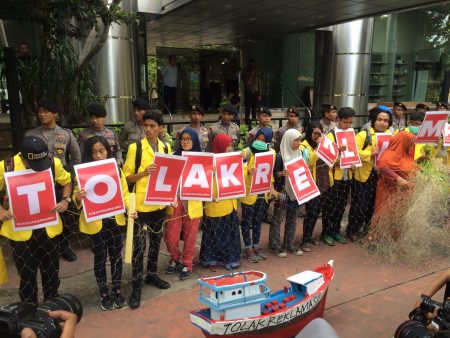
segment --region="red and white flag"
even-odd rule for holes
[[[144,202],[145,205],[169,205],[175,202],[177,198],[177,193],[179,184],[186,161],[186,158],[181,156],[156,153],[154,159],[154,164],[156,168],[155,172],[150,177],[148,181],[146,196]]]
[[[324,161],[329,167],[333,167],[336,160],[337,160],[339,153],[338,149],[337,144],[325,136],[323,136],[319,144],[316,152],[318,157]]]
[[[183,152],[182,154],[187,160],[181,178],[181,183],[180,200],[191,200],[212,201],[213,175],[214,157],[214,153],[192,152]]]
[[[240,152],[228,152],[230,153],[216,154],[215,153],[216,176],[216,180],[218,193],[217,200],[237,198],[246,196],[246,191],[244,177],[243,160]]]
[[[353,128],[351,128],[344,130],[340,129],[336,129],[335,131],[338,148],[342,146],[346,146],[346,150],[341,153],[340,162],[340,168],[344,169],[353,167],[354,166],[358,167],[362,165],[359,155],[356,143],[355,134]]]
[[[289,172],[289,176],[288,178],[293,190],[299,205],[304,203],[321,194],[319,190],[306,163],[303,158],[300,157],[285,163],[285,167]]]
[[[256,172],[252,177],[250,190],[249,195],[253,195],[258,194],[270,192],[270,188],[273,174],[274,156],[272,152],[268,151],[269,152],[255,153],[255,159],[254,168],[256,168]]]
[[[443,131],[443,145],[447,147],[450,147],[450,123],[446,122]]]
[[[38,172],[31,170],[27,170],[8,172],[4,174],[9,200],[10,210],[15,217],[12,221],[14,231],[29,230],[36,229],[58,224],[58,217],[57,213],[51,211],[56,204],[56,200],[53,176],[50,168],[44,171]]]
[[[425,119],[420,127],[415,139],[415,144],[437,144],[438,138],[442,135],[443,129],[447,121],[449,115],[449,111],[430,111],[426,112]]]
[[[376,162],[381,158],[381,156],[383,153],[387,148],[392,138],[392,134],[382,133],[375,133],[377,142],[377,146],[379,150],[379,151],[376,157],[375,158],[375,164],[376,166]]]
[[[111,158],[105,160],[95,161],[74,166],[78,184],[79,190],[86,190],[86,197],[82,199],[83,209],[86,221],[90,222],[119,214],[125,213],[126,209],[124,204],[120,176],[115,159]]]

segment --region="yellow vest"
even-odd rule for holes
[[[85,213],[81,210],[79,220],[79,226],[80,232],[91,235],[98,233],[102,228],[103,222],[102,224],[102,219],[97,220],[90,222],[86,222]],[[121,169],[118,170],[121,172],[120,178],[123,197],[126,209],[128,210],[129,206],[129,195],[128,186],[126,178]],[[124,214],[115,215],[115,219],[116,223],[120,226],[126,225],[126,220]],[[79,188],[80,187],[76,186],[73,193],[73,200],[78,208],[78,209],[82,209],[82,204],[76,202],[75,195]]]
[[[330,173],[330,186],[334,186],[334,180],[342,180],[343,176],[343,169],[341,169],[339,164],[340,162],[340,156],[336,161],[333,167],[329,169]],[[330,132],[325,136],[327,137],[332,141],[336,143],[336,140],[332,132]],[[348,170],[347,168],[348,179],[351,180],[353,176],[353,170],[349,168]]]
[[[1,248],[0,249],[0,286],[7,281],[8,277],[5,260],[4,259]]]
[[[359,132],[356,136],[356,142],[359,154],[363,166],[355,168],[355,179],[360,182],[366,182],[369,177],[374,165],[375,157],[371,156],[372,148],[377,146],[377,140],[375,132],[371,127],[369,131],[371,135],[371,144],[367,145],[365,149],[363,150],[364,143],[367,135],[367,131],[363,131]],[[385,132],[388,134],[390,133],[389,129]]]
[[[203,202],[201,201],[193,200],[189,200],[187,201],[188,209],[188,215],[190,219],[194,219],[199,218],[203,216]],[[169,215],[169,216],[173,214],[173,207],[169,207],[167,211],[167,215]],[[180,201],[179,199],[178,203],[182,203],[181,199]]]
[[[139,212],[150,212],[163,209],[167,206],[161,205],[145,205],[144,203],[149,176],[147,176],[140,179],[135,183],[136,199],[136,210]],[[137,172],[138,173],[143,171],[154,162],[155,153],[145,137],[141,142],[142,144],[142,151],[141,162]],[[129,146],[125,163],[123,168],[123,172],[126,177],[135,173],[136,144],[136,143]],[[164,143],[158,139],[158,152],[163,154],[165,148]],[[170,145],[167,144],[167,148],[166,149],[167,153],[171,153]]]
[[[30,239],[32,234],[32,230],[14,231],[13,226],[11,220],[6,220],[2,225],[0,230],[0,234],[14,241],[26,241]],[[53,158],[55,169],[55,180],[59,185],[63,186],[67,184],[71,183],[71,179],[70,175],[63,167],[59,158]],[[46,226],[46,231],[49,238],[53,238],[58,235],[62,233],[62,224],[60,218],[58,214],[58,224],[51,226]],[[25,170],[26,168],[19,154],[18,154],[13,157],[14,163],[14,171],[18,171]],[[4,175],[5,165],[4,161],[0,161],[0,191],[5,187],[5,182]]]
[[[237,210],[237,199],[228,199],[224,200],[209,202],[205,202],[204,214],[209,217],[222,217],[230,214],[233,210]],[[213,196],[215,198],[217,198],[217,188],[216,177],[214,173]]]

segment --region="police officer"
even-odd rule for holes
[[[322,117],[320,121],[323,130],[323,134],[326,135],[332,130],[336,130],[338,125],[336,121],[337,119],[337,108],[335,105],[331,104],[323,103],[325,104],[321,104],[320,108]]]
[[[299,123],[300,116],[300,112],[298,108],[294,107],[289,107],[286,114],[287,116],[287,123],[283,126],[278,129],[275,133],[274,148],[276,152],[280,152],[280,148],[281,140],[285,132],[290,129],[296,129],[302,132],[302,127],[300,121]]]
[[[38,109],[37,114],[40,122],[40,126],[30,130],[25,133],[25,137],[30,136],[40,137],[47,145],[49,152],[49,157],[59,159],[64,167],[73,175],[73,166],[81,162],[81,153],[76,139],[71,130],[63,128],[56,124],[56,120],[61,110],[58,104],[48,100],[43,100],[38,102]],[[68,239],[70,236],[71,232],[67,226],[71,219],[69,213],[60,214],[64,224],[63,235],[61,238],[60,247],[61,257],[68,261],[75,261],[77,257],[71,248]],[[61,186],[57,185],[56,190],[57,199],[62,196],[62,190]]]
[[[109,127],[105,126],[105,121],[107,113],[105,107],[99,103],[95,103],[90,105],[86,109],[90,116],[91,127],[86,128],[80,133],[79,138],[80,149],[82,153],[83,152],[85,141],[89,138],[93,136],[101,136],[105,137],[109,144],[111,148],[112,153],[115,158],[118,165],[121,166],[122,164],[122,152],[119,143],[118,139],[113,129]]]
[[[210,128],[210,146],[212,145],[214,137],[218,134],[227,134],[232,138],[233,142],[232,144],[233,150],[236,150],[239,144],[240,138],[240,129],[238,125],[232,122],[233,119],[237,111],[236,107],[230,103],[227,103],[222,109],[220,119],[217,123],[213,124]]]
[[[178,139],[186,128],[191,128],[197,131],[199,138],[202,151],[208,151],[210,136],[210,132],[209,128],[202,124],[201,122],[204,115],[204,110],[201,106],[196,104],[192,104],[189,109],[189,116],[191,120],[190,124],[184,125],[177,134],[176,137]],[[178,144],[178,142],[175,143]]]
[[[270,126],[272,114],[269,108],[268,108],[264,106],[260,106],[259,108],[258,106],[257,113],[258,125],[249,131],[247,137],[247,147],[250,147],[255,139],[255,136],[259,129],[269,127],[267,128],[271,128],[271,124]]]
[[[0,205],[0,221],[4,223],[0,227],[0,235],[4,236],[10,240],[13,251],[15,265],[20,279],[19,293],[21,301],[37,304],[38,300],[37,272],[40,271],[42,282],[44,301],[57,295],[59,283],[58,273],[59,269],[58,245],[60,235],[63,229],[60,218],[58,218],[58,224],[39,229],[31,230],[15,231],[11,220],[15,217],[10,210],[6,210]],[[38,172],[52,168],[55,182],[62,186],[62,197],[57,200],[57,204],[53,207],[52,212],[65,212],[70,202],[70,197],[72,189],[71,176],[63,167],[59,158],[49,159],[48,148],[43,139],[33,136],[23,138],[20,147],[20,153],[16,154],[12,159],[0,162],[0,190],[5,187],[4,171],[18,171],[29,169]],[[7,166],[5,162],[10,162]]]

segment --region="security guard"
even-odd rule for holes
[[[300,111],[298,108],[294,107],[289,107],[286,114],[287,116],[287,123],[276,131],[275,133],[274,148],[276,152],[280,152],[280,146],[282,138],[285,132],[290,129],[296,129],[302,132],[302,126],[300,122],[299,123],[300,115]]]
[[[49,156],[52,158],[58,158],[66,169],[74,176],[73,166],[81,162],[81,153],[76,139],[71,130],[60,127],[56,123],[57,116],[61,111],[59,105],[51,101],[43,100],[38,103],[38,109],[37,114],[41,125],[26,132],[25,136],[33,136],[41,138],[46,144],[49,150]],[[71,214],[65,213],[61,215],[64,226],[64,232],[61,238],[60,247],[61,257],[67,261],[75,261],[77,257],[71,248],[68,240],[71,234],[71,230],[67,226],[71,221]],[[57,185],[56,190],[57,199],[62,197],[62,190],[61,186]]]
[[[86,109],[90,116],[91,127],[86,128],[80,133],[79,138],[79,142],[81,151],[83,154],[84,145],[85,141],[89,138],[93,136],[101,136],[105,137],[109,144],[111,148],[112,153],[115,158],[118,165],[121,166],[122,164],[122,152],[119,143],[118,139],[113,129],[109,127],[105,126],[105,119],[107,114],[106,110],[104,106],[98,103],[90,104]]]
[[[238,125],[232,122],[234,115],[238,113],[236,107],[230,103],[227,103],[222,109],[220,119],[217,123],[213,124],[210,128],[210,148],[212,144],[214,137],[218,134],[226,134],[230,136],[233,141],[232,145],[233,151],[237,149],[240,141],[240,129]]]
[[[210,138],[210,132],[209,128],[202,124],[201,122],[204,115],[204,109],[200,105],[194,104],[190,106],[190,111],[189,116],[191,120],[190,124],[184,125],[177,134],[176,137],[178,140],[185,128],[191,128],[197,131],[199,137],[200,143],[201,148],[203,152],[208,151],[209,144]]]
[[[59,236],[63,229],[61,220],[58,216],[58,224],[40,229],[31,230],[15,231],[11,220],[15,217],[10,210],[6,210],[0,205],[0,219],[3,223],[0,229],[0,235],[4,236],[9,239],[13,250],[15,265],[20,279],[19,294],[22,302],[38,303],[37,271],[41,273],[44,301],[57,295],[59,283],[59,257],[58,252]],[[63,196],[51,211],[61,213],[66,210],[69,204],[72,187],[70,174],[63,167],[59,158],[49,159],[48,147],[42,139],[38,137],[31,136],[23,139],[20,146],[20,153],[16,154],[12,159],[0,162],[0,190],[5,187],[4,171],[20,171],[28,168],[38,172],[53,168],[55,182],[63,187]],[[5,162],[10,162],[7,166]]]

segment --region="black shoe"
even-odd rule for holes
[[[191,273],[187,267],[184,267],[182,271],[180,272],[179,277],[180,280],[185,280],[189,278]]]
[[[160,289],[166,289],[170,288],[170,284],[167,282],[163,280],[156,274],[148,274],[145,280],[146,285],[147,284],[152,285]]]
[[[77,258],[77,257],[73,250],[69,247],[68,246],[65,250],[60,253],[61,257],[65,260],[69,262],[72,262],[76,260]]]
[[[101,294],[100,301],[100,306],[102,310],[107,311],[111,310],[114,308],[113,301],[109,294],[107,293],[103,294]]]
[[[136,309],[140,307],[141,293],[141,289],[133,289],[129,301],[129,308],[132,309]]]
[[[179,262],[172,262],[165,268],[164,272],[167,274],[179,273],[183,270],[184,266],[184,265]]]
[[[120,291],[117,291],[112,294],[114,308],[119,309],[123,308],[126,304],[126,301],[124,297]]]

